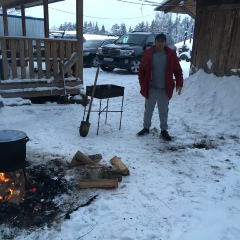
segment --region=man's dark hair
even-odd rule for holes
[[[161,33],[157,35],[156,34],[155,41],[161,39],[162,39],[166,41],[166,35],[162,33]]]

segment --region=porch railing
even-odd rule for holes
[[[80,78],[79,74],[77,61],[80,61],[76,56],[78,52],[78,44],[77,40],[73,39],[38,38],[20,37],[0,36],[0,74],[1,81],[19,79],[48,79],[53,78],[53,81],[57,81],[61,68],[61,63],[68,61],[72,58],[70,66],[65,73],[65,75],[68,79],[69,77]],[[74,54],[74,58],[72,57]]]

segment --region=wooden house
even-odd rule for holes
[[[240,36],[240,0],[166,0],[154,10],[159,11],[170,12],[182,14],[187,14],[195,19],[195,25],[191,64],[191,73],[195,72],[199,69],[204,69],[205,72],[214,74],[217,76],[225,76],[236,75],[240,76],[240,46],[239,42]]]
[[[0,0],[0,5],[2,9],[4,36],[0,36],[0,96],[4,98],[17,97],[26,98],[52,96],[67,94],[75,95],[79,94],[83,83],[83,64],[82,55],[83,33],[83,1],[76,0],[76,15],[77,35],[76,39],[53,38],[49,38],[49,12],[48,14],[49,4],[64,0],[61,0]],[[44,37],[29,37],[27,33],[26,22],[25,9],[41,5],[43,7],[44,19]],[[9,36],[7,10],[11,8],[20,9],[21,15],[22,36]]]

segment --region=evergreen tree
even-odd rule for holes
[[[127,32],[126,27],[124,23],[123,22],[120,26],[120,30],[118,34],[119,36],[119,34],[122,35],[126,33]]]
[[[94,34],[99,34],[100,30],[99,29],[97,21],[94,28]]]
[[[120,26],[118,24],[114,24],[111,29],[112,34],[117,35],[119,34]]]
[[[99,32],[100,35],[106,35],[106,31],[104,25],[102,25],[102,27],[100,31]]]
[[[128,31],[130,34],[133,30],[131,26],[130,26]]]
[[[134,31],[146,31],[151,32],[158,33],[162,32],[167,33],[172,36],[175,42],[179,42],[184,41],[185,33],[187,34],[187,38],[193,37],[194,28],[195,20],[187,16],[185,16],[181,21],[181,15],[177,15],[173,22],[173,14],[171,13],[164,14],[163,12],[159,12],[155,14],[155,19],[152,20],[150,25],[148,22],[141,22],[135,26]],[[85,21],[83,25],[83,32],[89,34],[98,34],[105,35],[110,34],[105,29],[103,24],[100,31],[99,26],[98,28],[98,23],[94,24],[94,22],[87,22]],[[111,29],[111,34],[117,35],[121,35],[126,33],[127,31],[125,23],[123,23],[119,26],[118,24],[114,24]],[[59,26],[58,30],[76,30],[76,23],[69,23],[65,22]],[[130,25],[128,32],[132,32],[134,30]]]
[[[137,31],[145,31],[145,24],[146,23],[142,22],[140,23],[137,25],[136,25],[134,30]]]

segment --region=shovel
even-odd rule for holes
[[[85,137],[86,137],[89,131],[90,125],[89,120],[91,109],[93,99],[95,91],[98,75],[99,73],[100,65],[98,65],[95,78],[94,84],[92,92],[90,101],[89,105],[88,112],[86,119],[86,121],[81,121],[80,128],[79,130],[80,136]]]

